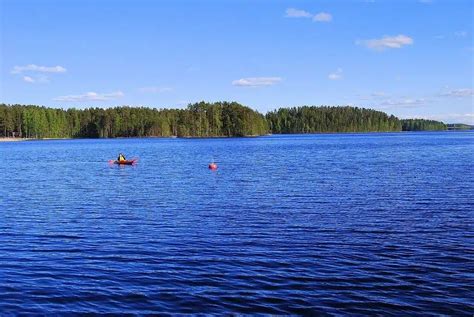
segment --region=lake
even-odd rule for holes
[[[473,315],[474,281],[474,132],[437,132],[433,133],[397,133],[286,135],[252,138],[218,139],[136,139],[54,140],[0,143],[0,314],[129,313],[133,314],[164,313],[240,313],[330,315]],[[136,166],[119,166],[107,164],[120,153],[140,159]],[[206,165],[214,159],[220,168],[211,172]]]

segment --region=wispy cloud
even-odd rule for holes
[[[67,69],[61,66],[50,66],[52,67],[44,66],[40,66],[33,64],[28,64],[30,65],[22,66],[14,66],[12,70],[11,71],[12,74],[18,74],[26,72],[32,72],[51,73],[63,73],[67,71]]]
[[[116,99],[124,96],[124,93],[120,91],[115,91],[117,92],[108,93],[104,93],[88,92],[83,94],[77,95],[70,95],[60,96],[53,99],[54,101],[71,102],[75,102],[98,101],[106,101]]]
[[[463,30],[461,31],[457,31],[453,33],[446,35],[441,34],[437,35],[434,36],[434,39],[436,39],[440,40],[448,38],[448,37],[463,38],[467,37],[469,34],[467,31]]]
[[[427,100],[420,98],[418,99],[406,98],[404,99],[389,99],[385,100],[378,104],[379,108],[385,109],[394,108],[413,108],[422,106],[426,104]]]
[[[420,0],[417,2],[421,3],[426,4],[430,4],[434,1],[430,0]]]
[[[137,90],[142,93],[161,93],[168,92],[172,91],[172,88],[166,87],[153,86],[150,86],[146,87],[142,87]]]
[[[339,80],[343,78],[343,72],[342,68],[338,68],[335,72],[333,72],[328,75],[328,79],[333,80]]]
[[[379,97],[383,97],[387,95],[385,92],[381,91],[377,91],[372,93],[369,95],[376,98]]]
[[[292,8],[288,8],[285,13],[285,17],[290,18],[311,18],[315,22],[331,22],[333,17],[330,13],[322,12],[313,15],[313,14],[307,11],[299,9]]]
[[[454,36],[462,38],[466,37],[468,34],[468,32],[466,31],[456,31],[454,34]]]
[[[360,100],[367,101],[379,100],[379,101],[384,98],[386,99],[390,96],[388,94],[382,91],[376,91],[369,94],[357,94],[357,98]]]
[[[332,15],[328,13],[322,12],[315,14],[312,21],[319,22],[331,22],[332,20]]]
[[[269,86],[274,85],[282,81],[282,78],[278,77],[251,77],[247,78],[243,78],[236,80],[232,81],[232,85],[242,87],[254,87]]]
[[[449,113],[445,114],[429,115],[424,116],[424,118],[429,119],[442,121],[446,123],[457,123],[474,124],[474,113]]]
[[[32,77],[28,76],[23,76],[23,80],[26,82],[30,83],[34,83],[35,81]]]
[[[289,8],[286,10],[286,14],[285,17],[290,18],[311,18],[312,16],[312,14],[306,11],[298,9],[293,8]]]
[[[363,45],[370,49],[381,51],[388,49],[401,48],[407,45],[411,45],[415,42],[411,37],[401,34],[396,36],[385,36],[379,39],[360,40],[356,41],[356,45]]]
[[[441,96],[450,97],[465,97],[474,96],[474,90],[471,88],[462,88],[460,89],[454,89],[440,94]]]
[[[50,82],[48,77],[43,75],[30,76],[26,76],[26,75],[22,77],[23,81],[30,83],[39,84],[46,84]]]
[[[23,66],[14,66],[10,73],[16,76],[21,76],[22,80],[28,83],[39,83],[43,84],[51,82],[46,74],[59,73],[64,73],[68,70],[61,66],[41,66],[33,64]]]

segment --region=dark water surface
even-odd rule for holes
[[[349,314],[408,315],[473,315],[474,281],[474,132],[441,133],[336,134],[281,136],[239,139],[139,139],[38,141],[0,144],[0,313],[50,314],[75,313],[248,313],[345,315]],[[109,166],[107,160],[114,159],[119,151],[141,158],[137,166]],[[207,164],[214,158],[220,166],[217,172],[208,171]]]

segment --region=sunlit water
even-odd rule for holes
[[[474,196],[474,133],[441,133],[337,134],[281,136],[234,139],[138,139],[38,141],[0,144],[0,314],[123,313],[245,313],[345,315],[349,314],[410,315],[444,314],[472,316],[474,292],[474,216],[472,200]],[[140,158],[138,165],[121,167],[107,164],[120,152]],[[217,172],[209,171],[206,165],[214,159],[220,166]]]

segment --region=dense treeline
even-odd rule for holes
[[[0,103],[0,136],[12,136],[28,138],[67,138],[86,137],[90,138],[127,137],[138,137],[157,136],[162,137],[175,136],[184,137],[243,136],[260,135],[268,133],[268,126],[263,115],[249,108],[234,102],[225,102],[209,103],[202,102],[189,105],[186,109],[162,109],[119,107],[106,109],[98,108],[90,108],[82,110],[74,109],[63,110],[36,106],[6,105]]]
[[[354,107],[325,107],[303,106],[304,107],[283,108],[267,113],[266,118],[269,124],[272,133],[304,133],[327,132],[360,132],[383,131],[401,131],[401,126],[400,121],[395,116],[389,116],[385,113],[380,111]]]
[[[403,119],[402,121],[401,119],[402,127],[402,131],[436,131],[447,130],[447,126],[443,123],[438,121],[433,120],[417,119]]]
[[[381,111],[354,107],[320,107],[308,106],[289,108],[281,108],[263,115],[249,108],[234,102],[225,102],[209,103],[202,102],[189,105],[186,109],[161,109],[126,107],[104,108],[70,109],[66,110],[29,105],[30,106],[0,104],[0,137],[47,138],[76,138],[149,137],[153,136],[162,137],[176,136],[181,137],[193,137],[242,136],[261,135],[271,132],[276,134],[285,133],[350,132],[402,131],[446,130],[447,126],[443,122],[419,119],[400,120]]]

